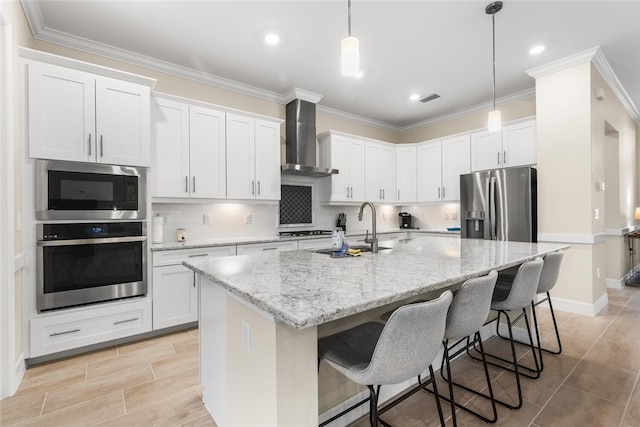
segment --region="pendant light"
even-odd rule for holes
[[[360,71],[359,58],[359,40],[355,37],[351,35],[351,0],[348,0],[348,36],[342,39],[341,44],[341,72],[343,76],[357,77]]]
[[[493,110],[488,113],[488,131],[499,131],[501,128],[501,115],[500,111],[496,109],[496,101],[495,88],[496,84],[495,69],[495,51],[496,53],[495,44],[495,14],[501,10],[503,5],[502,1],[497,1],[488,5],[485,9],[486,14],[490,14],[492,17],[492,23],[493,35],[492,33],[493,49]]]

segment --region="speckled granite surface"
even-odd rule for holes
[[[506,268],[568,246],[563,244],[541,243],[502,242],[460,238],[443,235],[414,236],[413,240],[394,242],[393,249],[381,251],[377,254],[365,253],[361,256],[336,259],[326,255],[303,250],[256,254],[219,258],[207,258],[187,261],[184,265],[223,287],[231,293],[270,313],[277,319],[297,328],[302,328],[317,325],[461,282],[468,278],[485,274],[494,269]]]

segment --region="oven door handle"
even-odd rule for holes
[[[114,243],[137,242],[142,242],[147,240],[147,236],[129,236],[125,237],[100,238],[88,239],[76,239],[66,240],[44,241],[37,241],[37,245],[45,247],[50,246],[63,246],[80,245],[99,244]]]

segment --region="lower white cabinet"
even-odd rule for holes
[[[298,250],[303,250],[328,249],[333,247],[333,240],[330,236],[329,238],[318,238],[312,239],[298,240]]]
[[[197,321],[198,317],[197,306],[197,283],[194,272],[182,265],[182,261],[202,257],[214,257],[231,256],[236,254],[235,245],[196,249],[185,249],[153,252],[153,329],[156,330]]]
[[[240,255],[254,253],[270,251],[275,251],[298,250],[298,242],[294,240],[289,241],[275,242],[264,243],[246,244],[237,246],[237,255]]]
[[[58,313],[46,313],[30,320],[30,336],[31,344],[30,357],[36,357],[135,335],[151,331],[152,325],[152,311],[150,298],[141,298],[125,302],[109,304],[101,307],[89,306],[77,309],[73,309]]]

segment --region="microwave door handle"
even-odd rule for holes
[[[76,239],[66,240],[44,241],[38,241],[36,245],[45,247],[52,246],[66,246],[83,245],[96,244],[115,243],[138,242],[143,242],[147,240],[147,236],[129,236],[125,237],[100,238],[88,239]]]
[[[491,240],[497,240],[497,234],[496,201],[496,178],[491,176],[490,187],[490,191],[489,195],[490,197],[489,204],[490,226],[490,236]]]

